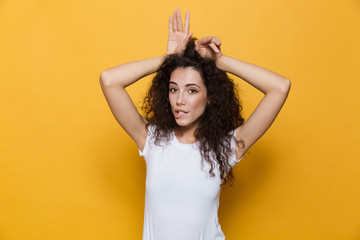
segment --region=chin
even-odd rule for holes
[[[184,127],[190,125],[189,123],[181,121],[176,121],[177,125],[180,126]]]
[[[193,122],[183,121],[176,120],[177,125],[181,127],[188,127],[193,125],[196,124],[196,121]]]

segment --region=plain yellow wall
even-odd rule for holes
[[[141,239],[144,209],[145,177],[145,160],[139,156],[137,147],[113,117],[100,88],[99,76],[102,71],[125,62],[163,55],[166,50],[169,16],[178,6],[184,18],[185,10],[190,10],[190,31],[197,37],[216,34],[222,41],[223,54],[267,68],[290,79],[292,84],[289,96],[282,110],[269,130],[248,152],[240,163],[234,168],[235,184],[222,190],[219,213],[220,223],[227,239],[265,240],[269,239],[344,240],[360,239],[360,184],[359,131],[360,2],[356,0],[334,1],[245,0],[205,1],[139,1],[4,1],[0,2],[1,87],[0,92],[1,111],[0,164],[0,240],[18,240]],[[242,80],[231,75],[238,84],[244,107],[244,118],[248,118],[264,94]],[[139,108],[150,81],[150,75],[127,89]]]

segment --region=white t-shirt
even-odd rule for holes
[[[197,143],[189,144],[180,143],[173,133],[169,144],[163,143],[159,146],[154,144],[153,133],[155,126],[151,124],[143,151],[139,151],[140,156],[144,156],[146,164],[146,179],[145,206],[143,232],[142,240],[224,240],[225,238],[218,220],[218,211],[221,179],[218,164],[213,172],[217,175],[212,178],[209,174],[210,164],[204,160],[204,171],[201,170],[201,157]],[[234,152],[229,162],[232,167],[243,158],[236,162],[235,149],[235,142],[232,140],[232,148]],[[234,130],[232,134],[236,134]]]

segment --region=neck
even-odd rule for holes
[[[184,142],[188,143],[192,143],[196,141],[194,134],[196,129],[197,129],[198,125],[196,124],[188,126],[177,126],[174,130],[176,136]]]

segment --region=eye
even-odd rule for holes
[[[198,91],[194,89],[190,89],[189,91],[190,93],[194,93],[198,92]]]
[[[175,92],[177,90],[174,88],[170,88],[169,91],[171,92]]]

